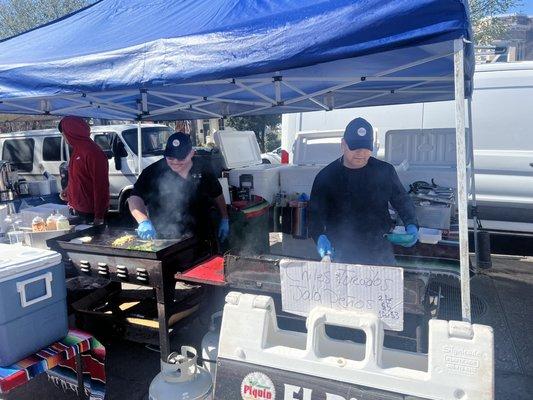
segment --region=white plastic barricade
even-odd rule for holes
[[[384,331],[382,323],[375,315],[351,311],[339,311],[323,307],[314,307],[307,319],[308,334],[278,329],[274,301],[270,297],[232,292],[227,295],[222,321],[215,391],[215,399],[273,400],[277,399],[330,400],[358,400],[362,399],[405,400],[423,399],[440,400],[489,400],[494,398],[494,364],[493,333],[491,327],[456,321],[433,320],[429,322],[429,346],[427,355],[383,348]],[[326,324],[362,330],[366,335],[366,344],[360,344],[347,340],[338,340],[328,337],[325,332]]]

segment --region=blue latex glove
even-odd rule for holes
[[[226,240],[229,234],[229,221],[227,218],[223,218],[220,222],[218,230],[218,238],[220,242],[222,242]]]
[[[319,254],[321,258],[322,258],[327,255],[333,255],[334,251],[330,241],[329,240],[326,235],[320,235],[318,238],[316,247]]]
[[[411,242],[402,244],[403,247],[411,247],[415,245],[417,243],[418,239],[418,230],[417,226],[413,224],[408,224],[405,229],[407,234],[409,234],[413,236],[413,240]]]
[[[143,221],[139,224],[137,229],[137,233],[140,238],[144,240],[153,239],[156,237],[156,232],[154,227],[150,220],[147,220]]]

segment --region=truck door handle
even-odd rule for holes
[[[529,167],[533,167],[533,162],[528,164],[531,166]]]

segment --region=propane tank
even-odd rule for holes
[[[197,365],[197,352],[193,347],[187,346],[181,346],[181,353],[176,352],[169,355],[167,362],[161,361],[161,371],[152,381],[149,388],[149,400],[212,400],[212,396],[213,388],[210,373],[204,368]]]
[[[211,320],[209,330],[202,339],[201,346],[203,362],[203,367],[211,374],[213,385],[215,381],[218,351],[220,332],[220,319],[222,315],[221,310],[211,316]]]

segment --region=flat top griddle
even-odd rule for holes
[[[197,241],[192,235],[185,235],[179,238],[171,239],[157,239],[150,241],[138,239],[125,245],[117,247],[111,245],[115,240],[126,235],[138,236],[135,230],[118,228],[110,228],[103,225],[99,225],[50,239],[47,243],[51,248],[60,248],[64,250],[104,255],[136,258],[158,260],[162,260],[167,257],[184,249],[195,245]],[[131,246],[140,246],[150,243],[151,250],[137,249],[132,249]],[[85,243],[81,243],[73,239],[78,239],[90,236],[90,241]]]

